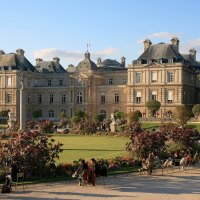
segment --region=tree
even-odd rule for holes
[[[94,121],[97,122],[102,122],[104,119],[105,118],[104,115],[100,114],[96,114],[94,117]]]
[[[187,122],[192,116],[192,112],[190,108],[185,106],[186,105],[180,105],[182,106],[178,106],[176,107],[175,116],[176,120],[178,124],[178,125],[183,126],[187,123]]]
[[[81,120],[81,118],[80,117],[75,115],[75,116],[72,117],[71,120],[74,124],[78,124]]]
[[[54,139],[50,138],[50,136],[43,135],[39,132],[35,131],[29,131],[25,132],[20,132],[14,135],[10,135],[8,139],[3,138],[0,135],[0,164],[3,165],[6,163],[9,167],[14,161],[17,165],[27,175],[43,176],[46,172],[48,168],[49,169],[55,164],[55,160],[59,158],[59,153],[62,152],[62,143],[55,143]]]
[[[37,110],[33,111],[32,116],[33,114],[33,118],[41,118],[42,116],[42,110]]]
[[[66,119],[66,112],[62,111],[60,114],[60,118],[63,120],[65,117]]]
[[[88,117],[87,116],[86,112],[85,112],[81,110],[80,110],[74,114],[76,115],[74,116],[78,116],[80,119],[84,119]]]
[[[161,103],[158,101],[154,100],[150,100],[146,102],[145,106],[147,107],[151,114],[151,116],[155,116],[155,113],[160,109]]]
[[[137,159],[147,158],[149,154],[149,153],[156,152],[157,155],[159,156],[164,151],[165,147],[165,141],[167,140],[166,135],[159,131],[152,131],[145,130],[140,128],[140,124],[137,122],[130,127],[132,128],[130,132],[130,141],[127,145],[127,150],[131,152]]]
[[[139,121],[139,118],[142,117],[142,113],[138,110],[135,111],[130,113],[129,116],[129,121],[130,123],[134,122]]]
[[[8,117],[8,112],[10,111],[6,110],[2,110],[1,112],[0,110],[0,117]]]
[[[196,117],[200,115],[200,104],[195,104],[197,105],[194,105],[192,109],[192,114],[193,112],[194,116],[196,116]]]
[[[125,119],[126,118],[126,114],[124,112],[116,111],[114,114],[114,116],[116,120],[119,119]]]

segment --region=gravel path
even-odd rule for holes
[[[17,190],[10,194],[0,194],[0,200],[48,200],[52,199],[63,200],[97,200],[101,199],[116,200],[181,200],[200,200],[200,169],[196,170],[189,170],[182,172],[175,172],[162,175],[156,174],[152,176],[134,174],[124,175],[119,175],[115,177],[111,176],[106,178],[105,181],[106,185],[104,185],[102,180],[97,180],[97,184],[95,187],[89,186],[77,186],[75,181],[69,181],[66,183],[62,182],[50,183],[46,184],[28,185],[28,188],[23,191],[22,186],[18,186]]]

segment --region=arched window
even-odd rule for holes
[[[49,118],[53,118],[54,116],[54,110],[50,109],[52,110],[49,110]]]
[[[106,117],[106,111],[104,110],[102,110],[101,109],[100,114],[104,116],[105,119]]]
[[[78,104],[82,104],[83,98],[82,92],[78,92],[77,95],[77,102]]]

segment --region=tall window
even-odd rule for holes
[[[49,103],[52,104],[54,99],[53,98],[53,94],[50,94],[49,99]]]
[[[104,104],[105,102],[105,94],[101,94],[101,104]]]
[[[141,102],[141,93],[142,92],[138,91],[136,93],[136,104],[140,104]]]
[[[119,103],[119,94],[117,93],[115,93],[115,103]]]
[[[151,100],[157,100],[157,92],[153,91],[151,94]]]
[[[127,83],[127,78],[125,76],[122,80],[122,83],[125,84]]]
[[[66,95],[64,94],[62,94],[62,103],[64,104],[66,101]]]
[[[173,72],[168,72],[167,75],[167,82],[173,82],[174,78],[174,76]]]
[[[141,83],[142,79],[142,75],[141,72],[136,72],[136,83]]]
[[[52,84],[52,80],[48,80],[48,86],[51,86]]]
[[[71,92],[70,97],[70,101],[73,102],[73,91],[71,89],[71,91],[70,94]]]
[[[63,86],[63,80],[59,80],[59,86]]]
[[[151,82],[153,83],[157,82],[157,72],[151,72]]]
[[[42,95],[40,93],[38,96],[38,104],[41,104],[42,102]]]
[[[11,94],[7,93],[6,96],[6,102],[9,103],[11,102]]]
[[[108,80],[108,84],[113,84],[113,78],[109,78]]]
[[[11,86],[11,77],[6,77],[6,86]]]
[[[81,92],[78,92],[77,95],[77,102],[78,104],[82,104],[83,100],[83,97]]]
[[[49,110],[49,112],[48,115],[49,113],[49,118],[54,118],[54,110],[50,109],[52,110]]]
[[[100,113],[105,119],[106,117],[106,111],[105,110],[101,110]]]
[[[31,101],[31,96],[29,94],[27,97],[27,102],[30,103]]]
[[[173,102],[173,91],[168,91],[167,94],[167,102],[168,104],[172,104]]]

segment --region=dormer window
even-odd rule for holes
[[[48,86],[51,86],[52,84],[52,80],[48,80]]]

